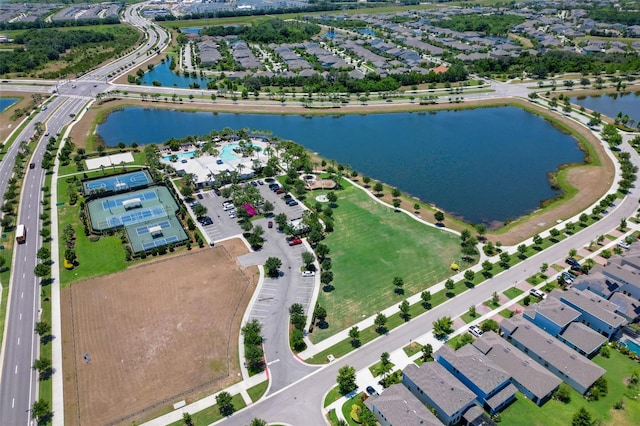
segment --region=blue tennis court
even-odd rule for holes
[[[152,182],[151,178],[146,171],[138,171],[129,173],[99,178],[84,182],[85,193],[102,190],[107,191],[118,191],[125,190],[142,186],[149,184]]]
[[[129,196],[117,197],[106,199],[102,201],[102,205],[104,210],[108,210],[112,208],[121,207],[123,206],[123,202],[136,198],[140,199],[142,201],[157,200],[158,196],[155,191],[148,191],[144,192],[136,192],[134,196]]]
[[[156,206],[136,211],[132,213],[111,216],[106,218],[109,227],[127,226],[142,222],[150,219],[162,217],[166,217],[167,214],[162,206]]]
[[[151,242],[146,242],[142,244],[143,249],[146,251],[146,250],[150,250],[156,247],[165,246],[171,243],[176,243],[180,241],[177,236],[168,236],[170,237],[162,238],[158,238]]]
[[[149,231],[152,226],[142,226],[136,228],[136,234],[139,235],[144,235],[149,233],[151,231]],[[158,222],[153,224],[154,227],[159,226],[163,229],[167,229],[171,228],[171,223],[168,221],[161,221],[163,222]]]

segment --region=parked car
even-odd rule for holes
[[[202,199],[204,198],[202,194],[200,193],[198,193],[197,196],[198,199]]]
[[[218,196],[222,195],[221,194],[221,191],[217,188],[214,188],[214,193]]]
[[[371,386],[367,386],[366,389],[366,391],[369,395],[374,396],[378,395],[378,392]]]
[[[236,218],[236,215],[235,211],[233,211],[229,213],[229,218],[234,219]]]
[[[205,226],[213,224],[213,220],[208,216],[204,216],[200,218],[199,217],[198,220],[203,226]]]
[[[468,330],[471,334],[476,337],[480,337],[483,335],[483,331],[476,325],[471,325]]]
[[[268,221],[268,228],[273,228],[273,221]]]
[[[302,274],[303,277],[313,277],[315,276],[315,272],[313,271],[303,271]]]
[[[629,249],[630,247],[630,245],[624,241],[619,241],[617,245],[621,248],[625,249]]]
[[[262,186],[263,184],[264,186],[264,182],[262,180],[258,180],[257,183]]]
[[[571,265],[580,266],[579,262],[574,258],[573,257],[569,257],[564,261],[568,264]]]
[[[259,184],[255,181],[251,181],[251,185],[255,187],[259,186],[257,185]]]
[[[294,238],[288,242],[289,246],[293,246],[302,244],[302,240],[298,238]]]
[[[284,193],[284,191],[280,188],[279,188],[274,192],[279,195],[280,194]]]
[[[289,201],[288,200],[292,199],[292,195],[290,194],[286,194],[283,196],[283,200]]]
[[[530,291],[530,295],[540,299],[544,299],[546,298],[546,294],[538,289],[532,288]]]
[[[290,200],[290,201],[286,203],[290,206],[295,206],[299,204],[296,200]]]

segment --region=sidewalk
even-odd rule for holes
[[[268,380],[266,372],[263,372],[233,385],[214,394],[208,396],[188,405],[156,418],[143,424],[145,426],[163,426],[183,419],[183,413],[188,413],[193,414],[203,410],[216,404],[216,396],[221,392],[225,391],[232,395],[241,394],[247,406],[251,405],[253,402],[248,395],[247,390],[256,385]]]

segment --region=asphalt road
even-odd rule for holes
[[[27,230],[27,240],[25,244],[16,245],[12,265],[12,278],[9,296],[8,320],[5,335],[2,363],[2,375],[0,379],[0,424],[9,426],[29,424],[30,418],[30,409],[37,392],[37,373],[30,368],[38,357],[38,337],[34,332],[34,324],[38,321],[39,309],[39,279],[33,274],[37,261],[36,254],[41,244],[39,233],[41,226],[39,216],[42,211],[42,188],[46,171],[40,167],[40,160],[44,152],[48,137],[43,136],[29,162],[33,162],[37,165],[32,169],[28,168],[24,180],[17,223],[24,224]],[[86,100],[57,98],[49,104],[46,111],[39,112],[14,142],[0,165],[0,173],[3,185],[0,190],[4,194],[7,184],[7,176],[11,175],[15,157],[21,141],[29,139],[34,132],[34,125],[38,122],[46,122],[46,130],[52,135],[60,132],[70,119],[70,114],[79,112]]]

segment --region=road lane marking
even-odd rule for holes
[[[12,410],[15,406],[15,398],[12,398]]]
[[[25,293],[21,292],[21,298],[23,298],[24,294]]]
[[[275,359],[277,360],[274,360],[270,362],[267,363],[267,366],[269,366],[280,361],[280,359]]]
[[[20,313],[19,316],[19,320],[23,319],[22,318],[22,313]]]
[[[15,366],[15,370],[14,374],[17,374],[18,370],[18,365]]]
[[[17,341],[17,345],[20,345],[20,337],[18,337]]]

